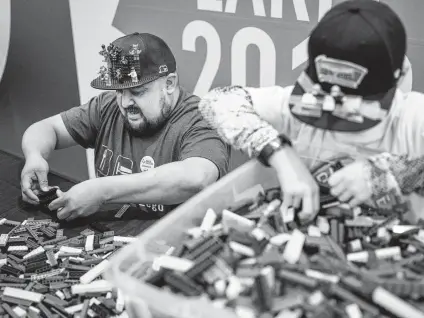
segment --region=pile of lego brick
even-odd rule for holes
[[[317,218],[308,224],[303,224],[298,220],[294,209],[285,207],[280,200],[281,194],[279,189],[272,189],[242,205],[220,211],[208,210],[200,226],[186,230],[186,237],[182,244],[173,246],[165,253],[156,257],[147,271],[143,280],[166,291],[190,297],[207,297],[215,307],[231,309],[241,318],[256,317],[291,317],[348,317],[352,318],[369,317],[424,317],[424,313],[418,309],[418,303],[424,299],[424,227],[421,222],[413,226],[404,220],[404,214],[399,211],[380,211],[358,208],[350,209],[348,205],[326,199]]]
[[[95,223],[75,237],[66,237],[59,224],[50,219],[35,220],[29,219],[22,222],[11,221],[4,218],[0,220],[0,225],[10,227],[9,232],[0,234],[0,317],[111,317],[125,317],[123,294],[114,289],[108,281],[102,279],[102,275],[109,263],[108,258],[123,245],[131,242],[136,238],[130,237],[115,236],[113,231],[99,224]]]

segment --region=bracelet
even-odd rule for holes
[[[270,157],[277,151],[284,148],[286,146],[292,146],[292,144],[289,138],[282,134],[281,134],[276,138],[278,139],[273,140],[264,147],[261,151],[258,157],[258,160],[264,165],[268,167],[270,167],[269,160]]]

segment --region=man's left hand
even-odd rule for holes
[[[339,201],[348,203],[352,207],[357,206],[369,200],[373,196],[369,173],[370,171],[369,163],[365,161],[356,161],[335,172],[329,179],[329,184],[331,188],[330,194],[339,199]]]
[[[51,210],[57,210],[57,217],[63,220],[70,221],[76,218],[88,216],[98,211],[103,202],[100,190],[98,188],[94,183],[93,180],[87,180],[74,186],[66,192],[62,192],[58,189],[58,198],[50,203],[49,208]]]

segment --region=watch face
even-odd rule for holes
[[[276,140],[274,140],[269,143],[270,146],[274,149],[278,149],[282,147],[282,144],[280,140],[278,139]]]

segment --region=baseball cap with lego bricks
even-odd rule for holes
[[[320,128],[338,131],[361,131],[377,125],[387,114],[391,107],[396,90],[396,84],[401,75],[406,49],[406,33],[402,22],[393,10],[385,4],[369,0],[348,0],[335,6],[324,16],[311,33],[308,46],[309,60],[308,66],[298,79],[293,90],[290,105],[293,115],[302,121]],[[352,109],[359,110],[355,116],[349,117]],[[332,105],[331,96],[337,105]],[[304,98],[304,94],[308,94],[309,98]],[[312,99],[311,94],[317,99]]]
[[[167,44],[160,38],[151,34],[145,33],[134,33],[117,39],[108,46],[103,45],[99,54],[103,56],[106,64],[100,67],[99,76],[91,82],[91,86],[98,89],[107,90],[126,89],[140,86],[176,71],[176,62],[173,54]]]

